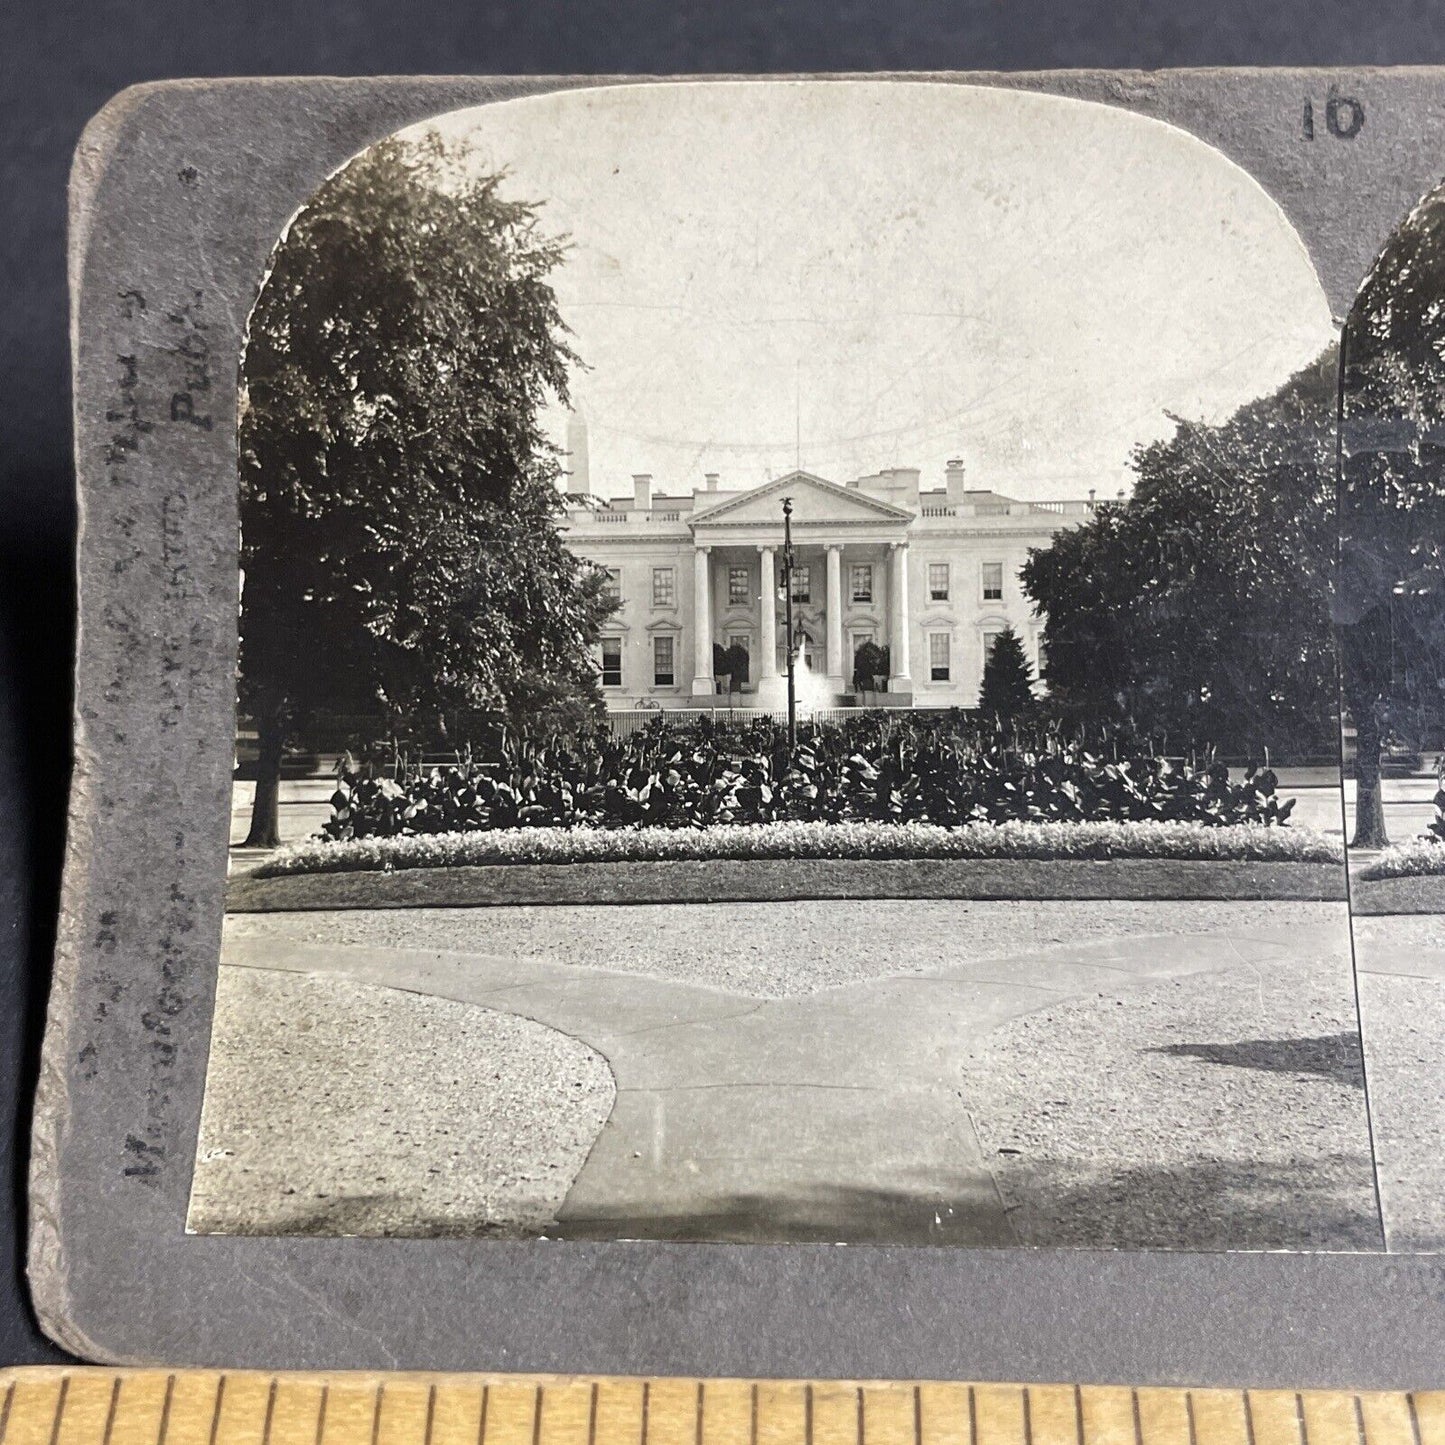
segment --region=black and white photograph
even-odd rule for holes
[[[1128,109],[1012,88],[895,80],[753,80],[586,86],[453,112],[382,138],[331,175],[277,237],[249,315],[239,382],[239,640],[227,908],[188,1226],[192,1234],[676,1240],[1263,1251],[1384,1249],[1364,1077],[1373,984],[1357,1011],[1349,899],[1376,876],[1443,874],[1439,455],[1444,203],[1402,227],[1341,331],[1310,256],[1277,200],[1205,140]],[[1379,1006],[1391,1027],[1440,1034],[1412,1002]]]
[[[1349,842],[1354,949],[1383,1221],[1388,1247],[1401,1253],[1445,1250],[1445,1177],[1439,1144],[1445,1125],[1445,774],[1445,437],[1441,404],[1445,393],[1445,189],[1435,189],[1395,229],[1361,288],[1342,331],[1339,632],[1349,790],[1357,817]]]

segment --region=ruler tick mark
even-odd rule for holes
[[[165,1445],[168,1434],[176,1378],[174,1374],[170,1374],[167,1378],[157,1438],[157,1445]],[[51,1445],[56,1445],[56,1441],[52,1439]],[[267,1445],[267,1441],[263,1439],[263,1445]],[[269,1430],[269,1414],[268,1416],[268,1432]]]
[[[649,1425],[650,1383],[645,1380],[643,1384],[640,1435],[641,1445],[647,1445]]]
[[[0,1407],[0,1445],[5,1441],[13,1399],[15,1385],[12,1380],[6,1390],[3,1403]]]
[[[596,1432],[599,1396],[599,1383],[594,1381],[591,1386],[590,1394],[587,1445],[596,1445]]]
[[[70,1382],[70,1374],[64,1374],[61,1379],[49,1439],[49,1445],[57,1445],[64,1410]],[[169,1380],[166,1399],[169,1405],[170,1387],[173,1383],[173,1375]],[[164,1438],[165,1416],[163,1411],[162,1422],[162,1439]]]
[[[758,1445],[759,1401],[759,1386],[755,1383],[751,1386],[750,1413],[750,1445]],[[1416,1444],[1418,1445],[1418,1436]]]
[[[385,1389],[385,1382],[379,1382],[375,1393],[372,1426],[371,1431],[371,1445],[378,1445],[380,1427]]]
[[[1245,1418],[1247,1445],[1257,1445],[1250,1393],[1246,1390],[1241,1392]]]
[[[278,1378],[273,1376],[269,1387],[263,1426],[262,1439],[262,1445],[270,1445],[271,1435],[274,1417],[275,1405],[279,1384]],[[170,1405],[168,1396],[167,1405]]]
[[[489,1385],[484,1384],[482,1388],[481,1403],[478,1431],[478,1445],[485,1445],[488,1419],[489,1395]]]
[[[1406,1394],[1406,1399],[1411,1426],[1413,1445],[1422,1445],[1421,1435],[1414,1392]],[[0,1445],[3,1445],[3,1432],[0,1432]]]
[[[805,1445],[813,1445],[813,1433],[814,1399],[813,1387],[811,1383],[805,1385]]]
[[[1298,1430],[1300,1439],[1300,1445],[1309,1445],[1309,1437],[1301,1393],[1296,1393],[1294,1397]]]
[[[914,1445],[922,1445],[923,1438],[922,1419],[922,1406],[921,1387],[915,1383],[913,1390],[914,1440]]]
[[[533,1445],[540,1445],[543,1405],[543,1387],[540,1383],[535,1389],[531,1440]]]
[[[1025,1445],[1033,1445],[1033,1437],[1031,1411],[1031,1398],[1029,1390],[1026,1386],[1021,1390]]]
[[[329,1382],[322,1385],[319,1402],[315,1436],[315,1445],[322,1445],[329,1398]]]
[[[1199,1445],[1192,1395],[1192,1391],[1185,1391],[1185,1402],[1188,1430],[1189,1445]]]
[[[978,1445],[977,1410],[976,1392],[974,1386],[970,1385],[968,1391],[969,1437],[970,1445]]]
[[[223,1372],[218,1379],[216,1397],[209,1434],[209,1445],[216,1445],[227,1380],[226,1376]]]
[[[704,1382],[700,1379],[697,1384],[695,1414],[695,1445],[703,1445],[704,1405]]]
[[[102,1445],[110,1445],[118,1404],[122,1382],[122,1378],[118,1375],[113,1381],[102,1439]]]
[[[1131,1389],[1132,1413],[1133,1428],[1135,1445],[1143,1445],[1143,1436],[1139,1396],[1137,1389]]]
[[[1076,1445],[1085,1445],[1085,1433],[1082,1388],[1076,1383],[1073,1388],[1075,1413]]]
[[[424,1445],[431,1445],[434,1424],[437,1390],[436,1384],[429,1386],[427,1402],[427,1410],[425,1422]]]
[[[1369,1445],[1366,1426],[1363,1414],[1362,1401],[1357,1393],[1353,1400],[1355,1420],[1359,1445]]]

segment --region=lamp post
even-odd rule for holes
[[[797,737],[796,714],[795,671],[796,651],[793,634],[793,579],[794,555],[791,534],[792,499],[786,496],[782,503],[784,522],[783,583],[785,606],[785,634],[787,653],[787,717],[790,754],[796,749]]]

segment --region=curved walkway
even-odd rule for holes
[[[721,989],[545,958],[287,941],[284,937],[228,936],[225,965],[333,974],[520,1014],[572,1035],[605,1056],[618,1083],[615,1106],[562,1208],[557,1233],[570,1237],[1011,1244],[1015,1236],[963,1092],[969,1050],[1001,1022],[1087,994],[1122,998],[1159,980],[1292,961],[1339,972],[1342,998],[1350,991],[1347,935],[1340,905],[1316,905],[1318,923],[1250,931],[1247,911],[1230,904],[1220,918],[1236,922],[1205,934],[1114,938],[851,983],[800,996],[759,999]],[[324,918],[310,913],[303,924],[313,940]]]

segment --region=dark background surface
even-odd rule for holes
[[[471,4],[431,0],[295,0],[286,4],[67,3],[26,1],[0,10],[0,1181],[0,1364],[64,1359],[35,1331],[23,1290],[24,1146],[56,913],[69,766],[74,524],[65,291],[65,187],[71,151],[85,122],[111,95],[133,83],[182,76],[687,72],[1282,65],[1445,64],[1445,7],[1422,0],[1225,0],[1187,5],[1160,0],[853,0],[833,5],[788,0],[687,0],[667,6],[612,0],[502,0]]]

